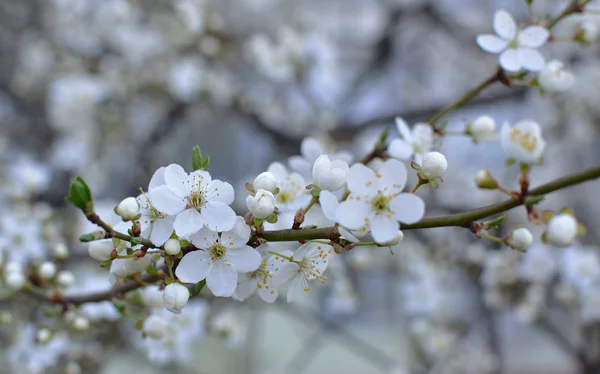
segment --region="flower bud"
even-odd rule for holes
[[[421,172],[428,180],[434,180],[442,177],[447,169],[447,161],[444,155],[438,152],[430,152],[425,155],[422,165]]]
[[[488,141],[493,140],[496,136],[496,123],[494,119],[489,116],[485,115],[479,117],[472,123],[467,127],[467,133],[471,135],[474,141]]]
[[[57,259],[61,260],[65,259],[69,256],[69,252],[68,248],[65,243],[59,243],[52,247],[53,256]]]
[[[81,316],[77,316],[73,319],[72,326],[73,328],[78,331],[85,331],[89,329],[90,323],[88,318]]]
[[[86,216],[91,215],[94,211],[94,206],[90,189],[84,180],[80,177],[77,177],[72,180],[70,187],[69,194],[65,199],[70,202],[78,208],[82,210]]]
[[[74,275],[72,272],[68,271],[63,271],[59,272],[56,278],[56,282],[61,286],[64,287],[68,287],[74,284],[76,280]]]
[[[125,221],[129,221],[135,218],[139,213],[139,206],[135,197],[128,197],[120,202],[116,209],[116,213]]]
[[[114,249],[114,245],[112,239],[103,239],[101,240],[93,241],[89,243],[88,251],[90,256],[94,259],[100,261],[105,261],[111,259],[111,256]]]
[[[177,255],[181,250],[181,245],[179,240],[177,239],[168,239],[164,244],[164,248],[166,253],[169,255]]]
[[[8,288],[14,291],[16,291],[22,289],[25,284],[26,280],[24,274],[20,271],[10,271],[12,272],[7,272],[5,276],[5,281]]]
[[[276,200],[273,194],[266,190],[260,189],[256,191],[255,196],[248,196],[246,200],[247,206],[250,212],[257,218],[262,219],[266,218],[274,212]]]
[[[381,243],[378,243],[379,245],[384,246],[394,246],[401,242],[404,236],[403,232],[400,230],[398,230],[398,232],[395,237],[395,238],[389,241]]]
[[[551,218],[547,225],[546,234],[546,240],[553,245],[562,247],[571,245],[577,234],[577,222],[574,217],[569,214],[559,214]]]
[[[572,87],[574,83],[574,78],[571,72],[570,72],[564,68],[564,64],[558,60],[553,60],[545,64],[544,68],[539,73],[537,78],[540,85],[544,90],[551,92],[562,92]]]
[[[525,228],[517,228],[509,234],[505,241],[507,245],[514,249],[522,252],[526,252],[528,248],[532,245],[533,241],[533,236],[529,230]]]
[[[175,314],[180,314],[182,309],[187,303],[190,295],[188,289],[184,286],[178,283],[171,283],[165,287],[163,298],[163,303],[166,309],[170,311]]]
[[[40,265],[40,266],[38,270],[38,274],[41,279],[44,280],[48,280],[52,278],[56,275],[57,270],[55,264],[51,262],[45,262]]]
[[[39,343],[44,344],[48,343],[52,338],[53,334],[52,331],[47,328],[42,328],[37,331],[36,335],[36,339]]]
[[[312,173],[313,183],[322,190],[333,191],[340,189],[345,183],[347,174],[349,170],[348,164],[344,161],[340,160],[330,160],[329,156],[325,155],[320,155],[313,164]]]
[[[145,320],[143,324],[142,331],[150,337],[156,339],[161,339],[166,335],[168,331],[169,325],[166,319],[160,316],[155,315],[151,315]]]
[[[582,23],[578,25],[577,37],[585,43],[592,43],[597,40],[598,32],[597,26],[593,22],[587,21]]]
[[[272,173],[268,172],[263,172],[256,177],[253,182],[253,187],[257,190],[261,189],[268,191],[272,193],[277,189],[278,182],[276,178]]]
[[[477,186],[478,187],[484,189],[496,189],[498,188],[498,184],[497,180],[493,177],[490,171],[486,169],[485,169],[478,171],[475,176],[475,182]]]
[[[23,270],[21,264],[20,264],[16,262],[8,262],[5,267],[5,269],[4,269],[6,274],[14,272],[22,272]]]

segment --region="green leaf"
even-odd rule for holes
[[[487,230],[499,227],[505,219],[507,217],[503,215],[493,219],[483,222],[483,229]]]
[[[206,284],[206,280],[205,279],[199,282],[195,285],[195,293],[196,295],[199,294]]]
[[[146,270],[150,275],[154,276],[158,276],[158,270],[152,266],[148,266],[146,269]]]
[[[133,237],[135,238],[132,238],[130,242],[134,246],[141,244],[141,243],[143,239],[138,237]]]
[[[386,127],[381,133],[378,140],[380,144],[385,144],[389,135],[390,129],[389,127]]]
[[[203,158],[200,148],[197,144],[196,146],[193,147],[192,152],[192,163],[193,169],[194,171],[199,170],[203,170],[204,165]]]
[[[69,194],[66,198],[67,201],[71,203],[75,206],[83,211],[86,216],[92,215],[94,208],[91,192],[88,186],[84,180],[80,177],[77,177],[72,180],[69,190]]]
[[[253,193],[257,193],[256,192],[252,184],[250,183],[245,183],[245,187],[249,192],[255,194]]]
[[[276,214],[272,214],[266,218],[267,222],[273,224],[277,222],[277,216]]]
[[[207,170],[210,164],[210,156],[206,156],[204,159],[203,166],[203,170]]]

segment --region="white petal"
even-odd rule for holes
[[[176,214],[184,210],[186,205],[185,201],[180,197],[175,195],[166,185],[162,185],[155,188],[147,194],[153,206],[159,211],[163,213],[171,215]]]
[[[234,227],[236,220],[236,214],[230,206],[224,203],[217,201],[208,201],[201,211],[201,215],[205,225],[211,230],[220,232],[230,230]]]
[[[192,244],[198,248],[207,249],[214,245],[218,240],[218,233],[213,231],[206,227],[203,227],[202,229],[195,233],[189,236],[189,239]]]
[[[290,167],[290,168],[304,176],[309,176],[311,171],[312,165],[312,164],[303,157],[301,156],[293,156],[288,159],[288,163]]]
[[[256,270],[261,265],[262,259],[260,255],[257,250],[247,245],[240,248],[231,248],[227,250],[227,258],[229,262],[233,265],[238,272],[248,272]]]
[[[374,240],[378,243],[384,243],[393,240],[396,236],[398,232],[399,228],[399,224],[393,217],[386,215],[376,215],[373,219],[371,223],[371,233]]]
[[[414,150],[413,149],[412,143],[409,143],[401,139],[395,139],[391,141],[391,142],[388,148],[388,153],[393,157],[401,160],[405,160],[409,159],[412,155]]]
[[[288,174],[288,173],[284,165],[278,162],[274,162],[269,165],[267,171],[273,174],[277,179],[280,183],[285,179]],[[310,167],[312,167],[312,163],[310,163]]]
[[[412,135],[410,129],[405,121],[400,117],[396,117],[395,120],[396,127],[400,135],[403,140],[410,143],[412,140]]]
[[[341,236],[343,238],[353,243],[359,242],[359,239],[348,230],[345,228],[341,226],[339,226],[338,229]]]
[[[160,246],[166,242],[170,237],[173,231],[173,221],[169,219],[157,219],[152,225],[152,229],[149,240],[156,245]]]
[[[186,237],[199,231],[204,225],[204,221],[202,216],[198,212],[195,208],[191,208],[179,213],[175,219],[174,224],[174,229],[177,235],[181,237]]]
[[[156,170],[151,179],[148,187],[148,191],[150,191],[159,186],[165,184],[165,179],[164,175],[166,167],[160,167],[160,168]]]
[[[335,195],[328,191],[321,191],[319,198],[319,202],[321,206],[323,213],[327,219],[333,222],[337,222],[336,217],[336,211],[339,204],[337,199]]]
[[[237,286],[238,274],[235,268],[223,260],[215,261],[210,273],[206,279],[206,283],[208,287],[215,296],[222,297],[227,297],[232,296]]]
[[[294,279],[288,290],[287,297],[287,302],[290,303],[298,300],[306,292],[305,288],[309,287],[305,282],[304,278],[299,273]]]
[[[287,262],[285,259],[279,266],[275,268],[272,281],[274,285],[278,286],[280,285],[294,276],[297,276],[300,270],[299,265],[295,263],[291,262]]]
[[[541,70],[544,66],[544,58],[537,50],[525,48],[521,48],[517,50],[520,62],[525,69],[532,71],[537,71]]]
[[[301,153],[309,162],[313,162],[321,155],[325,153],[321,145],[316,139],[312,138],[304,138],[301,144]]]
[[[477,36],[476,41],[477,43],[484,51],[492,53],[498,53],[504,50],[508,46],[508,42],[494,35],[487,34]]]
[[[239,274],[238,280],[238,284],[235,291],[234,298],[242,301],[246,299],[252,295],[257,289],[257,280],[254,278],[249,276],[249,274]]]
[[[423,200],[419,197],[413,194],[407,193],[403,193],[398,195],[392,200],[390,204],[394,212],[394,218],[403,223],[410,224],[418,222],[423,218],[425,211],[425,205]]]
[[[359,229],[367,224],[367,219],[371,213],[371,206],[362,199],[360,201],[352,200],[348,200],[340,203],[336,211],[336,216],[338,221],[341,225],[351,229]]]
[[[210,255],[207,251],[198,250],[187,253],[180,261],[175,271],[175,274],[180,281],[186,283],[196,283],[206,278],[211,271],[213,264]]]
[[[258,293],[259,295],[263,300],[264,301],[268,303],[272,303],[277,299],[278,295],[278,290],[273,285],[269,284],[268,288],[263,284],[261,288],[258,289]]]
[[[353,193],[361,195],[375,195],[377,192],[377,179],[374,171],[366,166],[362,164],[354,164],[350,169],[347,176],[347,181],[348,189]]]
[[[399,192],[404,188],[407,178],[407,173],[405,165],[401,161],[394,159],[389,159],[382,164],[378,173],[378,188],[380,191]]]
[[[237,216],[236,218],[234,227],[232,229],[222,233],[220,241],[224,246],[231,248],[241,247],[245,246],[248,241],[250,237],[251,231],[249,226],[247,225],[242,217]]]
[[[519,71],[522,67],[518,52],[513,49],[508,49],[499,56],[499,62],[503,69],[507,71],[514,72]]]
[[[229,205],[233,202],[235,197],[234,190],[231,184],[218,180],[214,180],[208,184],[207,191],[206,191],[208,199],[222,202]]]
[[[549,32],[545,28],[540,26],[535,25],[527,27],[520,32],[518,36],[518,42],[520,46],[532,48],[537,48],[543,45],[547,40],[549,36]]]
[[[173,193],[180,197],[184,197],[187,196],[186,183],[188,175],[185,171],[180,165],[176,164],[171,164],[165,168],[164,175],[165,183]]]
[[[505,11],[501,9],[496,12],[494,18],[494,25],[493,23],[494,30],[500,37],[506,40],[512,40],[515,36],[517,32],[517,26],[513,18],[510,14]]]

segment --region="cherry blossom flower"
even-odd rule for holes
[[[571,72],[567,70],[562,62],[558,60],[552,60],[546,64],[542,70],[539,73],[537,78],[540,86],[544,89],[551,92],[562,92],[567,90],[573,86],[575,82],[575,78]]]
[[[421,198],[413,194],[401,192],[405,185],[407,176],[404,164],[398,160],[390,159],[382,164],[378,173],[362,164],[355,164],[350,169],[347,180],[348,188],[351,193],[347,200],[339,204],[335,215],[340,224],[350,229],[357,229],[369,227],[374,240],[379,243],[392,241],[397,235],[399,228],[398,221],[409,224],[417,222],[424,216],[425,206]]]
[[[257,270],[261,263],[261,257],[257,250],[245,244],[250,236],[250,229],[244,222],[243,218],[237,217],[235,225],[232,230],[224,232],[220,235],[206,228],[190,236],[190,242],[202,250],[189,252],[180,261],[175,273],[181,282],[188,283],[196,283],[206,278],[206,284],[215,296],[231,297],[236,289],[238,278],[238,272],[249,272]]]
[[[537,122],[529,120],[522,120],[511,126],[505,122],[502,127],[500,136],[502,149],[507,153],[509,157],[526,164],[536,163],[540,160],[546,144],[542,136],[541,128]]]
[[[277,285],[273,280],[274,275],[284,259],[272,254],[269,258],[263,258],[259,268],[252,272],[239,274],[238,285],[233,296],[237,300],[243,301],[256,292],[266,302],[271,303],[275,301],[278,295]],[[280,253],[286,256],[291,256],[293,251],[284,251]],[[268,249],[269,243],[262,245]],[[260,246],[258,250],[260,251]]]
[[[544,65],[544,57],[535,49],[542,46],[547,40],[550,32],[541,26],[535,25],[529,26],[521,30],[517,25],[515,21],[510,14],[503,10],[498,10],[494,17],[494,30],[497,35],[487,34],[477,36],[477,43],[485,52],[500,53],[499,62],[503,69],[514,72],[524,69],[532,71],[538,71],[542,69]]]
[[[230,184],[219,180],[213,180],[208,172],[200,170],[187,174],[182,167],[176,164],[171,164],[165,168],[164,173],[165,185],[156,187],[150,194],[150,198],[158,211],[168,214],[177,214],[174,223],[175,232],[181,237],[186,237],[197,232],[205,226],[214,231],[224,231],[231,230],[235,224],[235,213],[230,206],[234,199],[234,190]]]
[[[334,152],[330,152],[326,149],[314,138],[304,138],[301,144],[301,156],[293,156],[289,158],[289,167],[293,170],[297,172],[305,178],[310,178],[312,169],[315,162],[320,155],[328,155],[331,161],[339,160],[347,163],[347,164],[351,163],[353,159],[352,154],[346,151]]]
[[[165,167],[161,167],[153,174],[148,187],[148,193],[143,193],[137,197],[137,201],[140,208],[140,216],[139,220],[142,231],[140,236],[149,240],[156,245],[160,246],[166,242],[170,237],[173,231],[173,225],[174,217],[168,215],[159,211],[153,204],[151,196],[154,194],[157,187],[165,185],[165,181],[164,177]]]
[[[274,162],[269,167],[267,171],[274,175],[278,182],[277,186],[280,190],[276,197],[276,205],[279,211],[283,212],[290,211],[296,212],[298,209],[307,205],[311,198],[311,197],[306,189],[306,183],[303,177],[298,173],[293,172],[289,173],[285,166],[279,162]]]
[[[392,140],[388,148],[388,153],[393,157],[402,160],[407,160],[411,158],[418,164],[422,164],[422,159],[431,149],[433,142],[433,131],[430,125],[426,123],[416,123],[411,131],[405,121],[401,117],[396,117],[395,121],[397,129],[400,134],[401,138]]]
[[[596,278],[600,275],[600,260],[598,256],[596,248],[592,247],[581,247],[573,246],[565,249],[562,258],[562,266],[561,273],[564,279],[576,286],[581,291],[588,287],[592,282]]]
[[[346,176],[349,168],[347,162],[340,160],[330,160],[329,156],[325,155],[320,155],[313,165],[312,172],[313,183],[322,190],[335,191],[343,187],[346,181]]]

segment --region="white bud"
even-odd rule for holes
[[[65,243],[57,243],[52,249],[53,255],[55,258],[60,260],[65,259],[69,256],[69,252],[68,248]]]
[[[562,92],[572,87],[575,80],[571,72],[565,69],[564,64],[558,60],[553,60],[548,62],[539,73],[537,79],[541,87],[546,90],[552,92]]]
[[[72,272],[68,271],[60,271],[56,277],[56,281],[60,286],[64,287],[68,287],[74,284],[76,280],[74,275]]]
[[[120,202],[117,208],[116,212],[124,221],[128,221],[134,219],[139,213],[139,206],[135,197],[128,197]]]
[[[421,171],[426,178],[430,180],[434,180],[440,178],[444,174],[447,169],[447,161],[444,155],[438,152],[429,152],[424,157]]]
[[[163,303],[166,309],[170,311],[175,314],[180,314],[183,307],[187,304],[189,297],[189,293],[188,289],[184,286],[178,283],[171,283],[165,287],[163,298]]]
[[[569,214],[559,214],[551,218],[547,225],[546,234],[546,240],[550,243],[556,246],[568,246],[572,244],[577,234],[577,222],[573,216]]]
[[[102,239],[100,240],[93,241],[89,243],[88,250],[89,255],[94,259],[100,261],[105,261],[111,259],[111,256],[114,249],[114,245],[112,239]]]
[[[263,172],[256,177],[253,182],[253,187],[257,190],[261,189],[274,193],[277,188],[278,182],[276,178],[272,173],[268,172]]]
[[[478,171],[475,176],[475,182],[477,186],[478,187],[484,189],[494,189],[498,188],[498,183],[489,170],[485,169]]]
[[[270,191],[260,189],[256,191],[255,196],[248,196],[246,199],[247,206],[249,211],[257,218],[263,219],[266,218],[274,212],[276,200],[274,195]]]
[[[22,265],[16,262],[8,262],[5,267],[4,271],[8,274],[8,273],[17,272],[23,272]]]
[[[514,249],[522,252],[526,252],[528,248],[532,245],[533,241],[533,236],[529,230],[525,228],[518,228],[512,232],[508,237],[506,241],[507,245]]]
[[[320,155],[313,164],[312,173],[313,183],[322,190],[335,191],[341,188],[345,184],[347,175],[349,168],[348,164],[344,161],[340,160],[330,160],[329,156],[325,155]]]
[[[495,138],[497,133],[496,128],[496,122],[492,117],[484,115],[476,119],[473,123],[468,126],[468,130],[471,135],[475,141],[490,141]]]
[[[25,284],[26,280],[24,274],[20,271],[13,271],[11,272],[7,272],[5,278],[6,284],[9,289],[16,291],[22,289]]]
[[[596,41],[598,34],[598,30],[596,24],[592,22],[586,21],[588,22],[582,22],[579,26],[579,30],[582,40],[587,43],[592,43]]]
[[[177,239],[169,239],[164,243],[164,247],[165,251],[168,255],[177,255],[181,250],[181,245],[179,240]]]
[[[166,319],[160,316],[155,315],[151,315],[144,321],[142,331],[152,338],[157,339],[163,338],[168,332],[169,325]]]
[[[39,343],[45,344],[49,342],[52,338],[53,334],[52,331],[47,328],[42,328],[38,330],[36,334],[36,338]]]
[[[399,229],[395,237],[395,238],[389,241],[381,243],[377,243],[380,245],[385,246],[392,246],[396,245],[401,242],[404,236],[402,231],[400,230]]]
[[[73,319],[72,325],[75,330],[80,331],[85,331],[89,329],[90,323],[88,319],[88,318],[82,316],[78,316]]]
[[[40,265],[40,266],[38,270],[38,274],[42,280],[48,280],[52,278],[56,275],[57,270],[55,264],[51,262],[45,262]]]
[[[163,306],[163,291],[157,286],[147,286],[142,291],[142,299],[145,305],[149,307],[155,307],[155,308]]]

